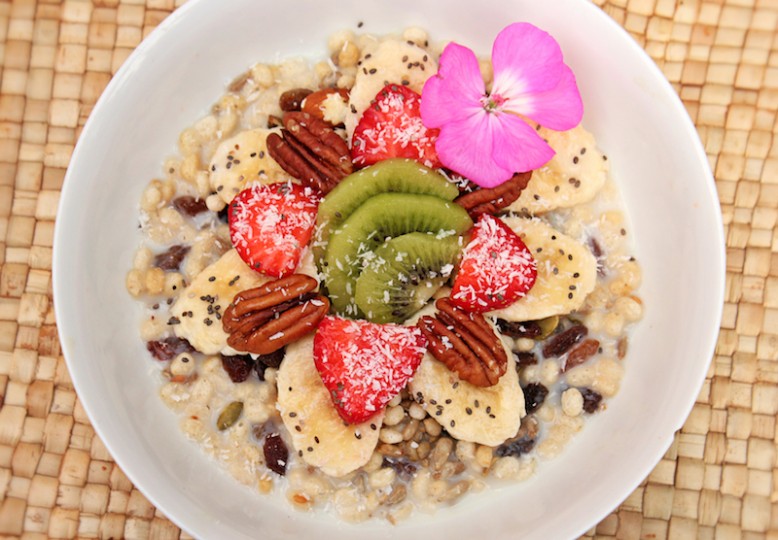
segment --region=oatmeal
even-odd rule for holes
[[[518,68],[503,57],[479,60],[465,47],[431,45],[425,31],[412,27],[401,35],[380,37],[343,31],[329,39],[329,58],[312,64],[300,59],[254,66],[234,80],[209,113],[179,135],[179,155],[166,160],[161,177],[150,181],[139,202],[143,240],[125,280],[127,291],[147,307],[139,332],[159,370],[161,400],[180,417],[182,431],[224,466],[239,481],[266,493],[283,494],[297,509],[328,508],[349,522],[381,517],[395,524],[418,510],[430,511],[502,481],[519,482],[535,474],[542,462],[558,455],[591,415],[602,413],[619,388],[628,354],[630,329],[642,316],[643,304],[636,291],[641,279],[618,189],[594,137],[579,124],[581,109],[574,78],[559,54],[556,79],[539,84],[559,102],[555,113],[538,101],[533,110],[514,111],[504,73]],[[504,39],[540,35],[532,25],[516,24],[500,33],[494,48]],[[451,102],[469,98],[478,112],[464,119]],[[468,72],[478,81],[460,81],[471,94],[445,87]],[[476,137],[487,123],[491,147]],[[466,68],[450,73],[454,60]],[[545,33],[546,46],[559,47]]]

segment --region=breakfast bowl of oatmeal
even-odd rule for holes
[[[398,2],[390,8],[345,1],[336,12],[319,3],[192,0],[163,23],[130,57],[106,90],[83,131],[65,182],[55,238],[54,287],[60,338],[76,389],[99,435],[127,475],[166,515],[197,538],[373,537],[571,537],[583,533],[623,500],[659,460],[687,416],[703,381],[717,335],[723,292],[722,225],[713,181],[693,126],[671,87],[637,44],[593,5],[576,1],[490,3],[474,14],[469,3]]]

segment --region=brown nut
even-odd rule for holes
[[[273,133],[268,136],[267,145],[269,154],[287,173],[300,180],[304,185],[316,189],[325,194],[335,187],[342,179],[353,171],[353,167],[348,146],[343,138],[334,131],[327,123],[304,112],[291,112],[284,115],[281,135]]]
[[[446,298],[436,300],[436,306],[439,311],[436,317],[423,316],[417,324],[428,341],[428,348],[432,355],[452,371],[456,372],[461,379],[481,388],[495,385],[507,370],[507,356],[500,339],[482,315],[465,312],[455,306]]]
[[[493,188],[480,188],[460,196],[454,201],[464,208],[474,220],[483,213],[494,214],[500,210],[507,207],[517,200],[530,181],[532,175],[531,171],[523,173],[517,173],[513,177],[502,184]]]
[[[324,103],[332,94],[339,94],[341,99],[345,102],[347,102],[349,98],[349,94],[348,90],[339,88],[326,88],[312,93],[305,98],[302,104],[301,111],[314,117],[324,121],[331,125],[331,123],[326,121],[324,117]]]
[[[240,292],[225,311],[222,320],[223,328],[228,335],[227,344],[238,351],[264,355],[270,354],[297,340],[314,330],[329,310],[330,304],[328,298],[312,293],[319,283],[313,278],[302,274],[294,274],[252,289]]]

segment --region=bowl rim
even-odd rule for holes
[[[651,463],[646,462],[642,468],[634,470],[631,481],[620,483],[621,489],[613,490],[596,512],[591,513],[587,522],[568,530],[579,536],[598,523],[623,502],[651,472],[672,443],[676,433],[686,421],[705,382],[707,372],[714,355],[723,313],[726,272],[726,246],[723,221],[716,185],[705,150],[695,126],[678,94],[656,63],[622,25],[593,3],[581,2],[584,10],[597,13],[610,28],[621,36],[626,45],[639,57],[668,96],[675,114],[693,136],[691,142],[695,149],[694,156],[689,157],[696,160],[706,178],[705,202],[718,210],[714,212],[717,228],[710,233],[715,235],[718,248],[715,287],[711,290],[717,308],[711,319],[717,324],[707,329],[710,338],[704,351],[710,360],[705,363],[700,362],[694,392],[684,396],[683,415],[679,415],[679,423],[661,444],[662,450]],[[146,57],[147,50],[153,49],[168,31],[179,24],[190,12],[213,0],[188,0],[185,4],[175,9],[135,48],[113,76],[101,94],[86,122],[75,146],[64,179],[55,223],[52,258],[52,286],[56,319],[63,356],[71,374],[78,373],[76,357],[73,344],[62,336],[70,335],[71,320],[64,316],[65,307],[60,300],[66,287],[57,269],[64,265],[67,254],[63,247],[65,226],[62,216],[69,217],[68,207],[74,208],[77,192],[72,165],[79,163],[88,139],[95,130],[104,109],[113,95],[122,92],[122,83]],[[105,438],[104,420],[97,403],[89,399],[77,376],[73,376],[72,382],[84,409],[94,429],[115,461],[137,489],[156,507],[163,511],[167,517],[181,529],[193,534],[199,531],[190,531],[184,516],[173,513],[168,514],[164,496],[145,490],[142,471],[132,466],[124,448]]]

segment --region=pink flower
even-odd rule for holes
[[[581,121],[583,106],[572,70],[564,63],[560,47],[552,36],[529,23],[513,23],[500,32],[493,45],[492,60],[494,77],[491,92],[487,93],[479,68],[478,60],[472,50],[454,43],[447,45],[440,58],[438,73],[427,80],[422,92],[421,113],[426,127],[441,129],[435,147],[442,164],[483,187],[491,187],[501,184],[517,173],[539,168],[553,157],[554,151],[523,118],[528,118],[545,127],[560,131],[571,129]]]

